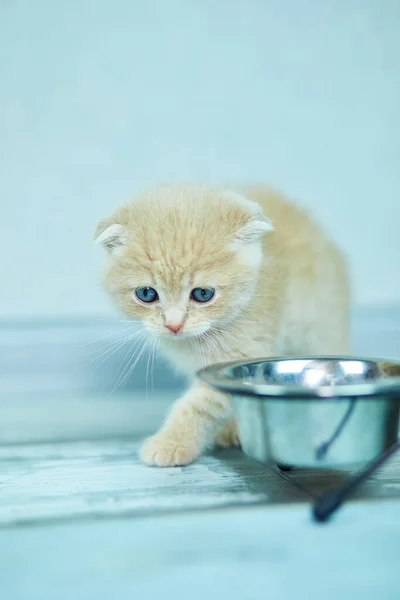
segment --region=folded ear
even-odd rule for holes
[[[119,254],[125,245],[126,239],[125,230],[123,226],[109,219],[103,219],[97,224],[93,238],[95,242],[103,245],[110,254]]]
[[[231,192],[226,192],[223,196],[239,208],[241,213],[240,225],[234,234],[234,243],[237,247],[243,244],[250,244],[259,240],[262,235],[266,232],[274,230],[272,222],[265,216],[261,207],[259,204],[239,194]]]
[[[265,232],[271,231],[275,230],[272,224],[263,214],[261,219],[261,217],[251,220],[239,230],[238,230],[235,236],[236,242],[243,243],[243,244],[256,242]]]

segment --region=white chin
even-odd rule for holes
[[[172,339],[177,340],[192,339],[196,337],[201,334],[194,332],[180,332],[177,334],[171,334],[166,336]]]
[[[194,339],[202,335],[208,331],[208,327],[203,329],[194,331],[183,331],[176,334],[164,332],[160,332],[159,336],[163,339],[169,339],[178,341],[183,340]]]

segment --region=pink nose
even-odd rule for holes
[[[172,333],[177,334],[181,329],[183,325],[182,323],[168,323],[168,321],[165,325]]]

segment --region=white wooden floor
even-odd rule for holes
[[[160,469],[145,467],[137,458],[138,441],[120,440],[14,445],[0,447],[0,597],[9,600],[90,600],[135,598],[196,599],[228,597],[239,600],[263,599],[330,599],[397,600],[400,581],[398,554],[400,546],[400,457],[396,457],[360,491],[361,502],[347,504],[328,525],[314,525],[309,514],[312,497],[343,482],[350,474],[293,472],[283,476],[247,458],[238,450],[219,451],[186,468]]]
[[[96,519],[110,517],[138,517],[163,513],[181,513],[188,510],[224,508],[231,506],[250,506],[260,504],[307,502],[330,488],[342,485],[353,472],[295,470],[284,475],[248,458],[238,449],[221,450],[203,457],[196,463],[183,468],[160,469],[146,467],[138,458],[139,441],[117,439],[80,442],[13,445],[0,447],[0,527],[82,519]],[[363,499],[400,499],[400,454],[393,458],[357,492],[356,497]]]
[[[86,442],[32,444],[0,447],[0,526],[18,525],[59,520],[91,519],[100,517],[153,515],[165,512],[180,512],[191,509],[201,509],[262,503],[291,502],[307,499],[308,495],[289,483],[267,468],[247,458],[238,450],[221,450],[214,455],[204,456],[196,463],[183,468],[158,469],[145,466],[138,458],[139,441],[109,440],[95,440]]]
[[[318,600],[398,600],[400,584],[399,556],[400,540],[400,503],[388,501],[382,506],[376,502],[347,505],[332,524],[318,527],[310,522],[308,508],[304,505],[287,505],[194,513],[138,520],[127,519],[41,527],[37,529],[23,528],[2,531],[0,537],[0,579],[3,598],[9,600],[154,600],[160,598],[167,600],[196,600],[228,598],[232,600]]]

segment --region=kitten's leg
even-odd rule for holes
[[[225,421],[231,419],[232,415],[231,399],[228,395],[215,391],[200,383],[196,382],[181,399],[174,404],[166,421],[159,432],[145,441],[141,449],[140,455],[143,461],[148,464],[163,467],[184,465],[192,462],[197,459],[206,447],[213,444],[217,428]]]
[[[233,420],[224,424],[222,427],[217,433],[215,440],[215,445],[225,447],[233,446],[240,447],[240,440],[236,420]]]

